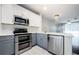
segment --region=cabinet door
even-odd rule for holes
[[[24,18],[25,14],[24,16],[24,11],[26,13],[23,7],[22,7],[18,5],[14,5],[14,15],[17,16]]]
[[[48,45],[47,34],[43,34],[42,43],[43,44],[42,47],[46,49],[48,48]]]
[[[4,36],[0,37],[0,55],[9,55],[14,54],[14,36]]]
[[[14,5],[14,15],[19,16],[21,17],[22,15],[21,14],[22,12],[20,6],[16,5]]]
[[[29,18],[30,22],[29,26],[32,26],[41,27],[42,20],[40,15],[36,14],[32,12],[29,12]]]
[[[36,33],[32,33],[32,46],[36,45]]]
[[[36,15],[34,14],[30,16],[30,26],[35,26],[39,27],[41,24],[41,22],[40,15]]]
[[[23,9],[24,11],[23,10],[24,18],[28,18],[30,21],[30,11],[26,9]]]
[[[13,5],[9,5],[11,4],[7,5],[9,4],[3,4],[2,7],[2,23],[13,24],[14,20],[13,22],[14,19],[13,14],[14,13],[13,10]]]
[[[42,48],[43,42],[42,37],[44,36],[41,34],[37,34],[37,45],[41,46]]]

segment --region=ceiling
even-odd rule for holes
[[[22,6],[35,12],[36,13],[40,14],[47,18],[49,20],[55,20],[56,22],[55,16],[58,16],[58,21],[60,22],[64,22],[68,20],[69,19],[78,18],[79,16],[79,5],[77,4],[22,4]]]

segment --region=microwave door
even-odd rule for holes
[[[13,24],[18,24],[25,25],[26,23],[26,19],[24,19],[19,17],[15,17],[15,23]]]

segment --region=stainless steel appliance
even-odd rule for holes
[[[21,17],[15,16],[15,19],[14,24],[21,25],[27,25],[28,27],[29,23],[29,19],[25,19]]]
[[[27,29],[20,29],[16,28],[14,32],[15,36],[15,54],[20,54],[26,51],[31,48],[31,36],[30,35],[32,34],[28,33],[27,34]]]
[[[59,55],[63,55],[64,53],[64,45],[63,36],[50,35],[49,34],[48,45],[48,51],[54,54]]]

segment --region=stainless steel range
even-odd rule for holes
[[[15,54],[20,54],[31,48],[31,34],[29,33],[27,33],[27,29],[22,29],[16,28],[14,32],[15,36]]]

